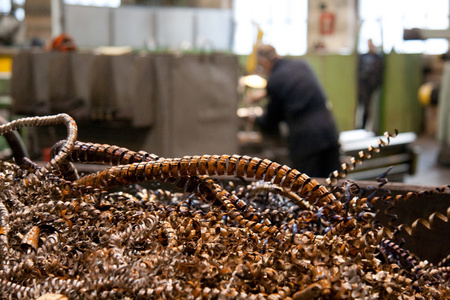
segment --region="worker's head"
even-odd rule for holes
[[[373,43],[373,40],[372,39],[368,39],[368,45],[369,51],[367,52],[371,53],[375,53],[376,51],[376,49]]]
[[[271,71],[276,61],[280,58],[276,51],[276,50],[273,46],[269,45],[262,45],[258,47],[257,53],[258,63],[263,69],[264,73],[269,74]]]

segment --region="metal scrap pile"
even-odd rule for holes
[[[1,134],[25,126],[67,124],[69,133],[67,141],[58,144],[52,161],[42,168],[25,158],[15,158],[15,162],[2,162],[0,166],[0,297],[5,298],[36,298],[54,293],[70,298],[103,299],[146,299],[150,298],[173,299],[403,299],[448,299],[450,295],[450,263],[445,257],[437,266],[419,259],[395,242],[395,232],[400,228],[389,228],[377,222],[374,204],[382,200],[388,206],[400,199],[386,195],[381,197],[350,182],[328,189],[300,172],[267,160],[234,155],[208,155],[169,159],[113,146],[76,142],[76,125],[66,114],[43,120],[37,117],[0,126]],[[79,177],[71,162],[114,164],[109,169]],[[243,179],[240,185],[237,181],[217,180],[226,175]],[[434,215],[447,223],[450,216],[450,208],[447,215]],[[385,179],[380,177],[379,189],[386,183]]]

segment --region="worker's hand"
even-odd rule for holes
[[[247,100],[249,104],[254,104],[256,103],[265,97],[266,97],[266,92],[264,91],[252,91],[252,92],[247,94]]]

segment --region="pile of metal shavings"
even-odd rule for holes
[[[412,254],[396,240],[396,232],[407,229],[408,234],[414,234],[418,222],[433,230],[433,222],[450,222],[450,208],[446,215],[437,213],[413,223],[390,227],[379,224],[373,204],[383,202],[388,207],[413,195],[390,197],[387,192],[382,198],[350,181],[328,190],[301,173],[265,160],[240,156],[209,156],[168,159],[153,157],[119,148],[80,143],[74,147],[67,141],[59,155],[67,162],[85,160],[116,162],[113,167],[70,181],[65,175],[57,158],[43,170],[26,161],[20,166],[12,162],[0,161],[0,298],[8,299],[213,299],[450,299],[450,255],[435,265]],[[383,174],[375,190],[382,191],[386,181]],[[219,180],[222,173],[243,180]],[[130,162],[138,157],[140,162]]]
[[[404,299],[447,299],[450,295],[448,265],[438,267],[417,259],[391,242],[379,237],[381,230],[373,219],[374,215],[363,201],[353,199],[358,203],[347,210],[342,200],[327,206],[317,207],[311,203],[308,209],[291,201],[289,193],[267,183],[253,183],[246,186],[231,184],[224,187],[253,205],[260,218],[277,226],[281,232],[276,236],[254,232],[229,219],[228,215],[191,193],[173,192],[160,189],[149,190],[136,185],[124,187],[122,191],[107,192],[99,190],[76,196],[65,196],[65,187],[56,182],[39,180],[12,164],[3,161],[0,171],[1,200],[0,205],[0,295],[4,298],[35,298],[48,293],[61,293],[69,298],[104,299],[117,298],[140,299],[150,298],[267,299],[392,299],[400,297]]]

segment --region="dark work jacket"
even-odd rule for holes
[[[289,129],[289,134],[287,141],[291,157],[308,157],[318,151],[338,146],[338,132],[333,115],[326,106],[326,97],[315,75],[306,62],[300,60],[292,61],[284,59],[280,59],[275,63],[267,82],[267,93],[269,97],[269,102],[267,107],[263,116],[257,119],[256,121],[263,131],[273,132],[278,126],[281,121],[286,121]]]

